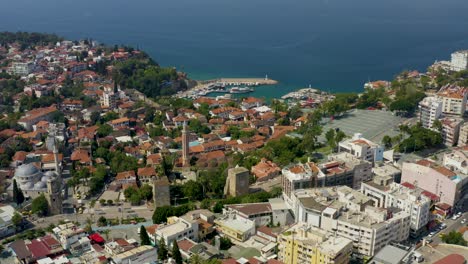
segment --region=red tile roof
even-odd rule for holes
[[[461,255],[457,254],[451,254],[447,256],[433,263],[436,264],[464,264],[466,263],[466,259]]]

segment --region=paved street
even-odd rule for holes
[[[433,242],[431,243],[436,244],[443,243],[440,238],[439,235],[443,233],[446,234],[451,232],[452,231],[460,229],[462,227],[467,225],[467,223],[463,224],[460,222],[464,219],[468,217],[468,212],[462,214],[462,216],[456,220],[452,220],[451,218],[444,221],[444,224],[445,222],[447,226],[448,227],[439,232],[432,238]]]
[[[32,222],[37,227],[43,228],[49,226],[51,223],[56,225],[59,221],[67,219],[67,220],[79,222],[81,224],[85,224],[87,219],[89,218],[95,223],[100,216],[103,216],[107,218],[122,218],[127,219],[136,216],[151,220],[153,213],[154,209],[146,206],[132,206],[128,203],[123,204],[125,205],[119,206],[101,206],[97,204],[94,209],[85,209],[83,214],[76,213],[74,214],[64,214],[51,216],[38,219]],[[119,212],[119,208],[122,208],[121,212]]]

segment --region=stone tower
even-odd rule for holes
[[[249,180],[250,176],[249,172],[246,168],[237,166],[234,168],[232,168],[228,170],[228,177],[227,177],[225,186],[224,190],[224,194],[227,196],[235,197],[236,196],[244,195],[249,193]]]
[[[153,196],[155,207],[170,206],[170,192],[169,188],[170,184],[168,179],[166,175],[161,177],[158,176],[153,178]]]
[[[189,139],[187,127],[186,123],[185,121],[183,125],[182,136],[182,166],[185,167],[190,165],[189,152]]]

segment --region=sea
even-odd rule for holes
[[[270,98],[279,97],[291,91],[308,86],[330,92],[358,92],[363,90],[363,84],[369,80],[391,79],[401,71],[414,69],[423,71],[436,60],[449,60],[453,50],[468,49],[468,0],[144,0],[0,0],[0,31],[30,31],[54,33],[70,39],[90,38],[109,45],[124,44],[145,50],[162,66],[173,66],[188,73],[190,78],[203,80],[224,77],[268,77],[279,81],[279,85],[257,87],[254,96]]]

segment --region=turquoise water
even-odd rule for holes
[[[2,0],[0,10],[0,30],[53,32],[72,39],[88,37],[110,44],[129,44],[147,50],[161,65],[174,66],[188,72],[194,79],[208,79],[218,77],[263,77],[267,74],[281,83],[273,87],[262,87],[257,89],[254,96],[278,97],[294,89],[310,86],[328,91],[359,91],[368,79],[389,79],[406,68],[423,70],[436,60],[447,59],[454,50],[468,48],[468,0],[462,0],[295,0],[237,0],[233,1],[213,0],[112,0],[79,0]]]

